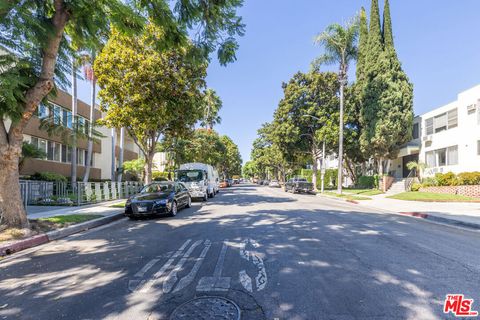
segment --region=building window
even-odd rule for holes
[[[467,108],[467,114],[470,115],[475,114],[476,110],[476,105],[474,104],[470,105],[468,105]]]
[[[426,152],[425,158],[426,157],[425,161],[428,167],[435,167],[451,165],[458,165],[458,146],[452,146],[450,147]]]
[[[458,126],[458,112],[457,108],[456,108],[447,112],[448,123],[448,129],[450,129],[454,128]]]
[[[39,119],[43,119],[48,117],[49,115],[49,109],[45,104],[41,103],[38,108],[37,111],[37,115]]]
[[[54,119],[54,123],[57,125],[60,125],[62,121],[62,108],[60,106],[54,105],[53,110]]]
[[[433,122],[433,118],[429,118],[425,120],[426,134],[428,135],[433,134],[433,127],[434,129]]]
[[[425,120],[426,132],[427,135],[443,131],[454,128],[458,126],[458,112],[457,108],[456,108],[449,111],[427,119]]]
[[[458,163],[458,146],[447,147],[447,164],[450,165],[457,165]]]
[[[413,125],[413,129],[412,133],[413,139],[418,139],[419,137],[419,125],[420,124],[416,123]]]
[[[80,165],[84,165],[85,163],[84,150],[80,149],[77,149],[77,164]]]
[[[434,151],[428,151],[430,152],[426,152],[426,163],[427,167],[431,168],[436,166],[435,153]]]
[[[436,151],[437,157],[437,166],[445,166],[447,162],[447,156],[446,149],[440,149]]]

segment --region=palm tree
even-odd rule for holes
[[[416,177],[420,177],[420,171],[424,170],[426,168],[426,164],[422,162],[418,161],[411,161],[407,163],[406,166],[408,169],[409,170],[415,170],[415,175]]]
[[[84,76],[86,80],[90,82],[91,86],[91,90],[90,117],[90,123],[88,127],[88,144],[87,153],[86,166],[83,179],[83,182],[88,182],[90,173],[92,160],[93,156],[93,127],[95,122],[94,115],[95,117],[96,94],[96,78],[93,69],[93,63],[95,59],[95,54],[89,55],[84,55]]]
[[[339,164],[338,173],[338,193],[342,194],[343,168],[343,134],[344,124],[343,120],[344,114],[344,89],[347,82],[347,75],[349,64],[352,60],[356,59],[357,53],[357,41],[359,29],[359,22],[358,17],[356,17],[344,26],[337,24],[331,24],[321,33],[315,37],[315,43],[321,45],[324,49],[324,54],[317,58],[317,63],[335,64],[339,63],[339,73],[338,73],[340,88],[340,113],[339,136],[339,141],[338,160]]]
[[[212,129],[215,124],[219,124],[221,122],[221,118],[218,114],[223,105],[221,100],[213,89],[208,89],[205,91],[204,100],[205,104],[204,117],[201,123],[201,126],[207,129]]]

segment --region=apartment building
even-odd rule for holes
[[[51,98],[48,105],[40,105],[36,113],[29,122],[24,131],[24,141],[31,143],[45,151],[46,156],[41,159],[26,159],[19,175],[29,175],[39,172],[54,172],[66,176],[70,176],[71,164],[71,149],[60,135],[50,135],[47,131],[40,129],[41,119],[46,117],[53,116],[55,124],[63,126],[68,129],[72,129],[72,100],[71,95],[63,91],[59,90],[56,96]],[[90,179],[111,179],[113,170],[117,170],[120,151],[120,131],[102,127],[95,127],[95,130],[104,135],[93,144],[93,155]],[[77,139],[77,177],[83,177],[87,160],[87,151],[88,143],[87,139]],[[90,106],[79,99],[77,105],[77,113],[80,126],[87,134],[90,123]],[[137,159],[140,151],[131,138],[125,135],[124,142],[124,161]],[[102,118],[102,113],[97,106],[94,111],[94,118],[98,119]],[[112,169],[112,153],[115,143],[115,165]],[[10,127],[10,120],[5,120],[6,126]]]
[[[413,139],[401,149],[397,158],[392,161],[390,172],[395,178],[405,178],[409,172],[405,165],[410,161],[419,161],[425,163],[427,168],[423,171],[423,176],[432,176],[438,173],[452,172],[456,173],[474,171],[480,171],[480,84],[458,94],[457,100],[419,116],[415,117],[413,127]]]

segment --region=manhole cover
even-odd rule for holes
[[[174,310],[170,318],[170,320],[222,320],[240,320],[240,309],[233,301],[220,297],[201,297],[189,301],[181,305]]]

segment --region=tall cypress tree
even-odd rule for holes
[[[371,18],[365,65],[366,79],[362,96],[361,121],[363,129],[361,137],[362,150],[377,159],[379,164],[379,173],[383,173],[385,159],[391,159],[397,156],[400,147],[411,139],[411,135],[413,116],[413,88],[402,69],[394,48],[392,26],[388,0],[385,0],[385,6],[383,20],[383,27],[381,31],[378,4],[378,0],[372,0]]]
[[[360,13],[359,39],[358,48],[358,52],[356,68],[356,75],[357,83],[363,85],[364,78],[365,74],[364,68],[365,70],[366,53],[368,41],[368,26],[366,13],[364,8],[362,6]]]
[[[379,11],[378,0],[372,0],[371,4],[370,19],[370,23],[363,70],[365,79],[362,88],[360,120],[363,129],[360,138],[361,149],[364,153],[375,157],[379,157],[378,150],[374,143],[376,132],[376,125],[378,121],[379,111],[381,107],[380,102],[380,96],[384,88],[381,81],[378,81],[378,77],[385,71],[385,63],[382,59],[384,58],[383,53],[383,45]]]

